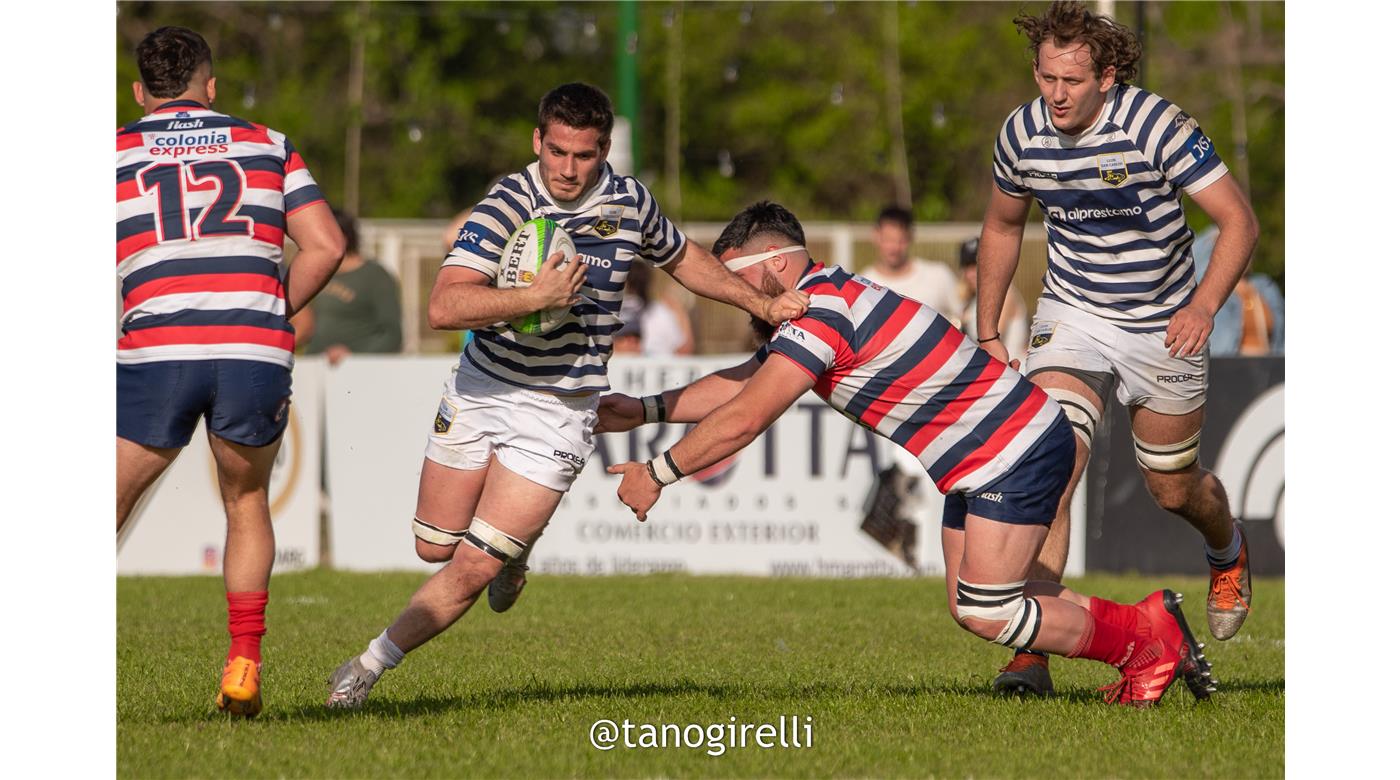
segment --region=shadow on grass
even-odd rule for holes
[[[995,693],[987,683],[979,681],[930,682],[862,687],[845,684],[816,682],[807,684],[759,686],[747,683],[715,684],[682,679],[665,683],[653,682],[618,684],[532,684],[522,688],[483,691],[462,696],[427,695],[395,700],[391,695],[372,698],[362,711],[329,710],[319,701],[289,706],[271,706],[257,721],[310,723],[361,719],[378,720],[420,718],[455,712],[506,710],[533,703],[596,700],[634,700],[661,697],[707,697],[720,701],[752,702],[756,699],[790,700],[877,697],[889,698],[964,697],[976,700],[1013,702],[1018,699]],[[1023,703],[1033,706],[1037,703],[1101,705],[1103,693],[1091,688],[1061,688],[1053,698],[1027,698]],[[1223,684],[1217,696],[1227,700],[1230,694],[1248,692],[1282,696],[1285,689],[1284,679],[1272,679]],[[158,719],[163,723],[195,723],[227,720],[227,716],[213,712],[169,714]]]

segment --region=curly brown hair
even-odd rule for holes
[[[1136,36],[1126,27],[1105,16],[1095,14],[1088,10],[1084,3],[1077,0],[1056,0],[1040,17],[1022,13],[1014,19],[1015,25],[1027,36],[1033,57],[1037,57],[1040,45],[1052,37],[1055,45],[1063,47],[1079,41],[1087,44],[1091,53],[1095,74],[1100,78],[1107,67],[1115,67],[1117,83],[1130,83],[1137,75],[1136,64],[1142,53],[1142,47]]]

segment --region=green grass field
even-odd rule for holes
[[[1163,585],[1185,592],[1189,616],[1223,684],[1212,702],[1198,706],[1179,682],[1155,711],[1104,705],[1094,688],[1115,680],[1114,671],[1096,662],[1054,660],[1058,697],[1040,701],[1005,700],[990,695],[990,681],[1008,654],[959,630],[945,611],[941,579],[839,581],[661,576],[597,578],[535,576],[515,610],[498,616],[482,605],[379,682],[365,711],[350,713],[324,710],[326,675],[382,629],[423,579],[415,573],[372,575],[317,571],[274,578],[264,650],[265,710],[254,722],[234,722],[214,711],[213,699],[227,641],[221,583],[217,578],[120,578],[118,582],[118,775],[124,777],[644,777],[673,776],[1280,777],[1284,766],[1284,582],[1255,579],[1255,611],[1238,637],[1225,644],[1209,640],[1203,617],[1205,578],[1093,577],[1071,583],[1085,592],[1131,601]],[[705,747],[595,750],[587,732],[598,719],[644,723],[762,723],[793,715],[812,718],[812,748],[747,747],[712,758]]]

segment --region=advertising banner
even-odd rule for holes
[[[899,544],[885,545],[861,528],[867,500],[878,474],[892,463],[898,448],[862,429],[809,393],[768,431],[739,454],[669,488],[642,524],[616,498],[618,478],[605,473],[610,464],[650,458],[677,442],[688,426],[667,423],[598,437],[596,450],[560,506],[529,560],[533,571],[602,574],[666,571],[784,576],[853,577],[943,573],[939,539],[942,499],[925,475],[919,480],[912,533]],[[437,568],[416,558],[410,525],[424,448],[442,390],[456,359],[351,357],[327,378],[328,466],[332,513],[331,548],[335,567],[360,570]],[[635,396],[683,385],[712,371],[741,363],[747,355],[663,359],[617,356],[608,364],[613,390]],[[1082,543],[1072,546],[1070,572],[1082,572]]]
[[[1284,574],[1284,359],[1280,357],[1212,357],[1204,426],[1201,441],[1201,463],[1220,477],[1234,515],[1242,520],[1250,547],[1253,574]],[[1086,543],[1087,566],[1092,570],[1156,573],[1205,573],[1201,535],[1182,519],[1159,508],[1149,494],[1136,464],[1128,413],[1115,402],[1105,418],[1108,430],[1098,438],[1085,478],[1102,488],[1089,490],[1089,524]]]
[[[147,493],[118,539],[118,574],[220,574],[222,566],[226,521],[214,463],[202,421],[188,445]],[[320,546],[322,384],[327,370],[323,359],[301,357],[293,370],[293,393],[288,424],[271,477],[269,500],[276,539],[275,573],[317,566]]]

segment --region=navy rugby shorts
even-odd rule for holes
[[[1013,468],[974,494],[955,492],[945,496],[943,526],[955,530],[964,530],[966,515],[971,514],[1006,523],[1033,525],[1049,525],[1054,518],[1059,502],[1072,474],[1075,455],[1075,437],[1066,418],[1060,414],[1052,425]]]
[[[208,432],[241,446],[262,447],[273,443],[285,430],[291,393],[291,369],[263,361],[212,359],[171,361],[117,365],[117,436],[143,445],[160,448],[182,447],[189,444],[200,417],[204,418]]]

